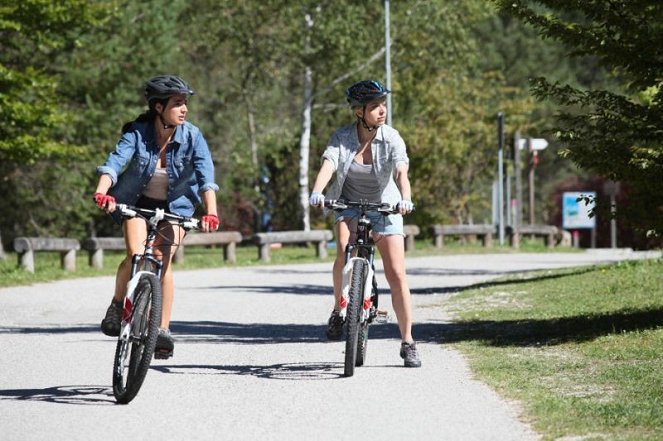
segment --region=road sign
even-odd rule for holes
[[[547,140],[542,138],[530,138],[530,150],[541,150],[545,149],[548,145]],[[527,139],[518,139],[518,149],[521,150],[525,149],[527,145]]]
[[[530,140],[530,149],[533,150],[541,150],[545,149],[548,145],[548,141],[542,138],[535,138]]]
[[[568,230],[581,229],[591,229],[595,228],[597,218],[589,216],[590,212],[594,207],[594,200],[596,192],[563,192],[563,228]],[[591,202],[587,205],[584,200],[577,201],[580,198],[584,198],[588,197]]]

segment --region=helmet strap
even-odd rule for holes
[[[364,128],[370,132],[374,131],[375,130],[379,127],[377,126],[369,126],[366,122],[364,118],[365,117],[357,117],[358,119],[361,123]]]
[[[358,119],[361,123],[364,128],[370,132],[374,131],[375,130],[380,126],[377,125],[373,126],[369,126],[366,122],[364,116],[364,115],[366,111],[366,105],[364,105],[363,108],[361,117],[357,116]]]
[[[169,124],[168,125],[160,112],[159,114],[159,118],[164,129],[170,129],[175,127],[175,125]]]

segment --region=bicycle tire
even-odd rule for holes
[[[346,335],[345,360],[344,365],[344,376],[347,377],[353,376],[357,358],[358,338],[360,324],[363,295],[365,267],[363,260],[355,260],[353,265],[347,310],[346,321],[347,330]]]
[[[369,323],[366,321],[364,321],[359,324],[358,336],[357,351],[355,366],[359,367],[364,365],[366,359],[368,339]]]
[[[162,300],[161,285],[159,279],[153,274],[142,274],[136,287],[131,320],[130,340],[126,341],[118,339],[115,356],[113,372],[113,392],[117,402],[121,404],[127,404],[136,396],[142,385],[150,365],[155,349],[161,317]]]

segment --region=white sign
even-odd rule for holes
[[[596,196],[596,192],[563,192],[563,228],[567,230],[584,229],[591,229],[595,228],[596,222],[596,218],[589,215],[594,206],[594,200]],[[577,200],[581,198],[589,198],[590,202],[587,205],[584,199]]]
[[[530,141],[530,150],[541,150],[545,149],[548,145],[547,139],[539,138],[531,138]],[[518,146],[518,150],[523,150],[527,145],[527,139],[519,139]]]

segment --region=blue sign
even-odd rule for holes
[[[593,229],[596,225],[596,218],[589,215],[594,206],[594,200],[596,196],[596,192],[563,192],[563,228],[568,230],[583,229]],[[580,198],[589,198],[590,202],[588,204],[584,199],[578,200]]]

